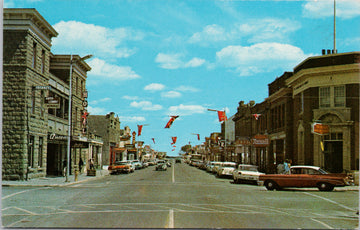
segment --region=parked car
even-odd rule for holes
[[[341,187],[349,185],[348,179],[346,174],[334,174],[330,173],[319,167],[315,166],[292,166],[290,169],[290,174],[271,174],[261,175],[259,178],[260,181],[263,181],[265,186],[268,190],[281,189],[285,187],[317,187],[321,191],[332,191],[336,187]]]
[[[219,177],[230,177],[230,179],[233,175],[233,171],[234,171],[236,167],[236,163],[234,162],[223,162],[219,168],[218,167],[217,174],[215,174]]]
[[[131,168],[131,172],[134,172],[136,170],[135,163],[131,160],[126,161],[130,164]]]
[[[208,172],[212,172],[212,169],[217,162],[215,161],[211,161],[207,163],[206,167],[206,171]]]
[[[181,159],[180,158],[176,158],[175,161],[175,163],[181,163]]]
[[[245,164],[241,164],[237,166],[239,167],[233,171],[233,177],[234,183],[238,183],[245,182],[258,184],[260,175],[264,175],[266,173],[262,173],[258,171],[258,166],[254,165]]]
[[[130,162],[133,164],[134,164],[136,171],[138,169],[142,169],[143,167],[142,163],[138,160],[134,160]]]
[[[124,161],[116,161],[114,164],[109,166],[108,169],[109,173],[111,174],[128,173],[133,172],[133,167],[130,162]]]
[[[213,174],[217,173],[217,169],[221,166],[222,162],[214,162],[214,163],[212,167],[211,171]]]

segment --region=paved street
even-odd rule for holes
[[[358,209],[358,191],[351,191],[336,189],[332,192],[320,192],[316,189],[295,189],[280,191],[268,191],[262,186],[239,184],[232,184],[230,179],[220,179],[206,172],[183,163],[174,165],[166,171],[155,171],[155,167],[138,170],[131,174],[113,175],[94,180],[62,187],[2,187],[2,223],[4,227],[37,227],[48,228],[52,227],[67,228],[279,228],[352,229],[357,228],[359,219],[356,213]]]

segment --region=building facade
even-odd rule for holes
[[[71,129],[70,166],[70,174],[74,172],[80,160],[86,161],[89,156],[89,143],[92,142],[96,147],[94,152],[101,151],[102,141],[91,140],[87,137],[86,122],[86,98],[84,93],[86,84],[87,72],[91,69],[82,58],[77,55],[55,55],[51,53],[51,39],[59,34],[48,23],[35,9],[10,9],[4,9],[4,53],[3,67],[4,71],[3,80],[3,120],[2,179],[7,180],[24,180],[39,177],[64,175],[64,168],[67,164],[67,156],[69,121],[69,98],[71,91],[72,113],[70,125]],[[72,91],[70,87],[70,74],[71,75]]]

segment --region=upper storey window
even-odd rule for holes
[[[33,47],[32,60],[32,68],[35,68],[36,67],[36,63],[37,49],[37,44],[35,43],[33,43]]]
[[[319,99],[320,105],[319,103],[320,108],[339,107],[345,107],[346,96],[345,95],[345,86],[334,86],[330,87],[321,87],[319,91]]]

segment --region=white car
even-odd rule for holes
[[[221,166],[217,169],[217,176],[220,177],[231,177],[233,176],[233,172],[236,168],[236,163],[234,162],[223,162]]]
[[[260,174],[261,175],[265,175],[265,173],[262,173],[258,171],[258,166],[254,165],[240,164],[237,169],[233,171],[233,178],[235,183],[248,182],[258,184]]]

